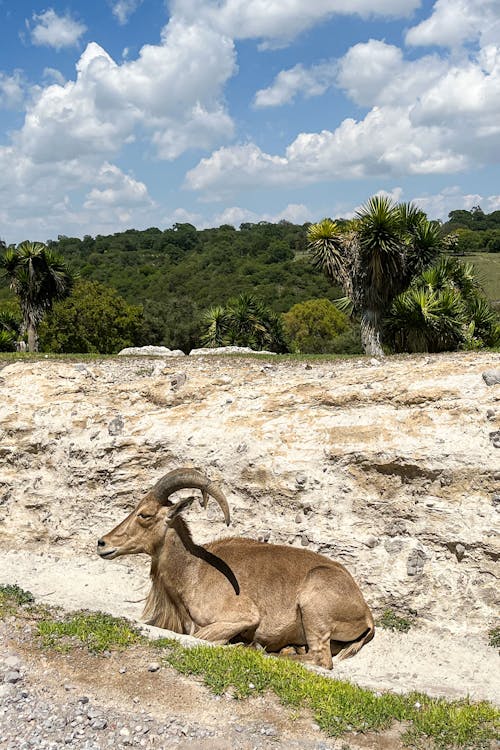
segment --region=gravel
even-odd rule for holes
[[[311,731],[301,734],[299,725],[293,737],[288,730],[289,720],[285,709],[277,711],[276,722],[267,720],[270,710],[266,708],[266,719],[261,718],[250,702],[239,704],[230,696],[210,696],[198,685],[187,686],[188,692],[204,691],[199,710],[179,712],[178,706],[170,713],[168,703],[182,702],[182,696],[174,695],[178,684],[184,678],[174,675],[154,696],[130,692],[138,686],[126,682],[131,674],[137,674],[137,665],[132,654],[113,655],[107,658],[85,655],[84,671],[99,670],[102,684],[103,672],[118,680],[108,694],[104,689],[89,690],[89,679],[81,685],[78,654],[54,655],[33,650],[32,635],[28,628],[17,642],[11,636],[19,636],[14,624],[4,621],[0,625],[0,747],[4,750],[60,750],[64,748],[77,748],[81,750],[118,750],[132,748],[177,748],[184,750],[261,750],[267,748],[280,748],[288,750],[342,750],[344,742],[326,739],[309,719],[305,721]],[[145,661],[140,668],[145,678],[160,680],[167,670],[159,668],[159,664]],[[66,666],[74,664],[74,679],[66,682]],[[115,659],[120,659],[128,665],[116,669]],[[117,683],[122,690],[117,701],[116,692]],[[19,654],[12,651],[13,642],[19,649]],[[214,702],[218,718],[214,723]],[[96,663],[89,669],[89,660]],[[156,697],[156,703],[146,701]]]

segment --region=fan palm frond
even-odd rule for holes
[[[307,237],[314,267],[321,270],[333,281],[342,284],[345,274],[345,262],[346,258],[345,249],[345,234],[341,231],[336,222],[329,219],[324,220],[309,227]]]

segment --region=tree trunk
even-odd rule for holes
[[[31,322],[27,324],[28,347],[28,352],[38,352],[38,336],[36,326]]]
[[[361,319],[361,340],[364,353],[368,355],[381,357],[385,356],[381,343],[381,333],[380,316],[378,311],[370,310],[364,310]]]

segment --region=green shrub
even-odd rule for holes
[[[34,597],[32,593],[24,590],[16,584],[8,584],[4,585],[0,585],[0,618],[14,613],[17,609],[20,606],[34,603]]]
[[[288,312],[283,314],[285,332],[290,341],[293,351],[307,354],[334,353],[361,353],[361,343],[359,335],[351,326],[348,317],[335,306],[329,299],[312,299],[294,305]]]
[[[143,320],[142,308],[128,304],[114,289],[98,282],[78,281],[68,299],[55,304],[40,327],[40,336],[41,350],[57,353],[116,353],[121,349],[138,343]]]
[[[489,640],[489,645],[495,648],[500,648],[500,626],[492,629],[488,632]]]
[[[412,625],[413,624],[411,620],[403,617],[399,617],[392,609],[386,609],[376,624],[382,628],[400,632],[408,632]]]

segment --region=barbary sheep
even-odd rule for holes
[[[171,471],[158,481],[137,506],[117,527],[98,540],[97,553],[104,559],[114,559],[121,555],[144,553],[150,556],[152,586],[145,605],[144,616],[149,624],[221,644],[236,640],[259,645],[269,652],[276,652],[287,646],[305,647],[303,658],[325,668],[333,668],[332,653],[341,659],[353,656],[373,638],[375,629],[372,614],[352,576],[341,564],[309,550],[260,542],[247,538],[228,537],[200,546],[195,543],[182,514],[193,503],[194,497],[184,498],[175,503],[170,498],[178,490],[188,488],[201,489],[205,507],[210,495],[219,503],[228,526],[230,518],[229,506],[221,489],[198,470],[181,468]]]

